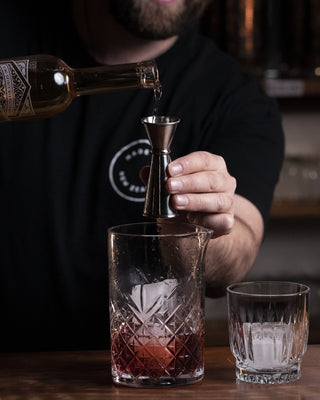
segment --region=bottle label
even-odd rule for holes
[[[31,87],[28,80],[28,70],[29,60],[18,60],[14,61],[0,62],[0,113],[3,118],[8,120],[30,115],[34,115],[34,111],[32,105],[30,93]]]

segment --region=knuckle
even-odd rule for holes
[[[209,192],[213,193],[216,192],[221,185],[221,178],[219,175],[212,172],[208,175],[208,186]]]
[[[188,187],[191,192],[194,193],[198,191],[199,181],[199,179],[195,176],[193,176],[191,175],[188,180]]]
[[[225,234],[227,234],[231,232],[234,226],[234,219],[233,215],[227,214],[224,216],[223,225],[223,230]]]
[[[231,181],[231,185],[233,192],[235,192],[237,185],[237,181],[235,177],[231,176],[230,175]]]
[[[227,168],[225,160],[221,155],[213,154],[208,152],[204,152],[206,153],[204,158],[207,163],[211,165],[214,161],[215,169],[218,170],[227,171]]]
[[[215,155],[207,151],[199,151],[192,154],[196,155],[198,162],[200,163],[199,166],[202,170],[206,170],[208,171],[212,169],[213,161],[215,158],[216,157],[220,157]]]
[[[237,183],[236,179],[232,176],[227,173],[219,171],[211,171],[207,176],[207,185],[210,193],[217,192],[223,192],[234,193],[236,189]]]
[[[203,211],[207,209],[208,207],[208,201],[207,196],[197,196],[197,208],[199,211]]]
[[[216,192],[223,192],[225,187],[226,189],[228,186],[228,177],[225,176],[225,174],[217,171],[211,171],[208,175],[208,184],[209,192],[213,193]]]
[[[205,214],[202,218],[200,225],[206,226],[214,230],[214,237],[217,237],[230,234],[233,229],[234,225],[234,219],[233,215],[229,214],[218,214],[212,213],[214,214]]]
[[[227,206],[227,196],[223,193],[218,193],[216,197],[216,211],[219,212],[225,211],[228,207]]]
[[[218,155],[216,157],[217,163],[220,167],[221,168],[226,168],[226,164],[224,158],[222,156]]]
[[[221,155],[216,155],[215,153],[214,157],[215,165],[216,165],[216,169],[220,171],[223,171],[223,173],[228,173],[227,168],[225,160]]]
[[[232,202],[231,198],[224,193],[218,193],[216,197],[216,204],[217,212],[224,212],[230,209],[232,205],[233,202]]]
[[[204,164],[204,168],[209,169],[210,169],[212,158],[212,154],[206,151],[202,151],[201,154],[202,159]]]

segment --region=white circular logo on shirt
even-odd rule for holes
[[[140,169],[145,165],[149,165],[150,163],[151,147],[147,139],[141,139],[132,142],[120,149],[114,156],[110,164],[109,171],[109,179],[113,188],[118,195],[127,200],[135,202],[143,202],[145,199],[146,188],[143,184],[139,176]]]

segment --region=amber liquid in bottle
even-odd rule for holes
[[[35,55],[37,56],[24,57],[0,61],[0,122],[36,118],[47,118],[64,111],[75,97],[83,95],[138,88],[147,88],[159,91],[161,87],[156,63],[152,61],[110,66],[102,66],[90,68],[73,69],[60,59],[49,55]]]

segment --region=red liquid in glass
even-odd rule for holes
[[[203,354],[204,334],[197,335],[192,333],[170,336],[155,336],[148,334],[139,335],[139,331],[134,335],[126,329],[120,332],[113,332],[111,350],[113,368],[117,370],[119,374],[126,374],[133,378],[140,377],[165,378],[183,376],[192,376],[198,369],[203,368]]]

